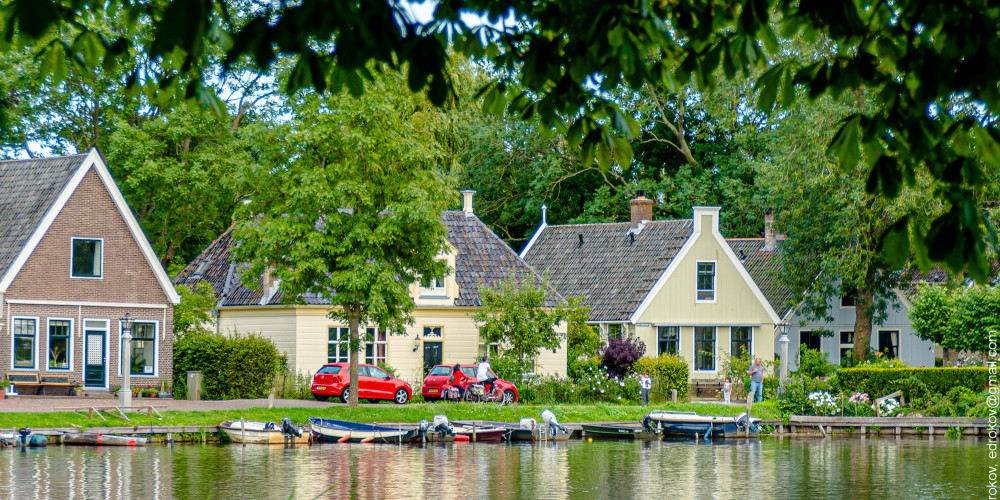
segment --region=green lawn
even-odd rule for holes
[[[153,425],[188,426],[216,425],[225,420],[238,420],[279,421],[283,417],[290,417],[295,423],[304,423],[311,416],[369,423],[378,422],[418,422],[422,419],[432,419],[435,414],[445,414],[452,420],[475,419],[514,422],[525,416],[540,419],[540,414],[546,407],[554,411],[560,421],[565,423],[607,421],[639,421],[643,415],[651,410],[695,411],[701,414],[735,415],[743,411],[743,407],[709,403],[691,403],[658,405],[651,408],[636,406],[606,405],[519,405],[503,406],[492,403],[436,403],[414,403],[401,406],[390,404],[353,408],[337,404],[324,409],[308,408],[289,408],[176,412],[165,412],[163,421],[152,418]],[[38,428],[79,426],[83,427],[126,426],[125,421],[111,417],[106,421],[95,420],[69,412],[46,413],[0,413],[0,430],[26,426]],[[781,419],[774,402],[766,401],[754,406],[753,416],[766,419]],[[149,425],[152,419],[142,414],[132,417],[132,425]]]

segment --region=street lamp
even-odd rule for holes
[[[132,391],[130,385],[131,357],[131,351],[132,329],[134,321],[129,312],[127,312],[120,320],[122,329],[121,338],[121,345],[124,352],[123,363],[121,367],[122,371],[122,386],[119,395],[119,407],[131,407]]]

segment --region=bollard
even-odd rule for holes
[[[677,402],[677,389],[672,389],[671,392],[671,402],[674,404],[678,403]]]
[[[270,392],[268,396],[268,404],[267,408],[272,410],[273,406],[275,397],[273,392]]]

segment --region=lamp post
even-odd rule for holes
[[[780,367],[779,388],[779,392],[783,395],[787,387],[788,367],[789,362],[788,353],[788,346],[789,342],[788,333],[788,328],[789,324],[785,323],[780,324],[781,332],[779,340],[780,348]]]
[[[121,338],[121,345],[124,352],[122,370],[122,386],[119,395],[119,407],[130,407],[132,403],[132,393],[130,385],[131,357],[131,350],[130,346],[132,338],[132,329],[134,321],[129,312],[127,312],[120,320],[122,329]]]

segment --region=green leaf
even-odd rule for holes
[[[866,185],[866,192],[871,195],[880,194],[890,199],[898,196],[902,188],[903,176],[895,157],[884,155],[879,157],[875,164],[870,170],[868,179]]]
[[[838,157],[840,169],[845,172],[849,172],[855,168],[859,160],[859,127],[861,115],[854,114],[842,120],[842,124],[827,148],[827,155],[835,155]]]
[[[910,215],[905,215],[893,223],[883,235],[879,243],[881,253],[890,267],[899,268],[906,265],[910,257],[911,253],[909,233],[909,225]]]

